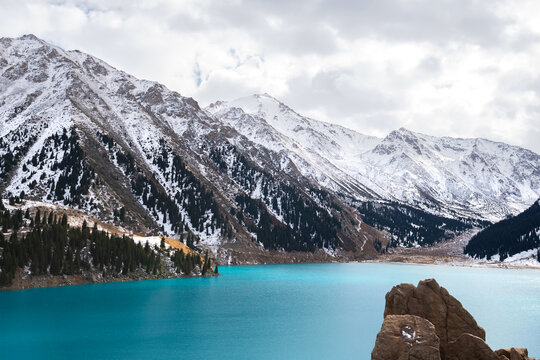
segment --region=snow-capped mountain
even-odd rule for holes
[[[216,102],[205,109],[233,127],[254,142],[280,152],[288,159],[293,162],[301,173],[351,200],[359,200],[382,199],[402,202],[428,211],[453,217],[458,216],[474,217],[494,221],[522,211],[540,195],[540,156],[529,150],[483,139],[460,139],[445,137],[439,138],[412,132],[402,128],[392,132],[384,138],[366,136],[349,129],[304,117],[265,93],[229,102]]]
[[[198,103],[155,82],[139,80],[89,55],[76,51],[65,51],[30,35],[15,39],[0,38],[0,190],[4,196],[20,196],[67,205],[84,211],[104,221],[114,222],[138,232],[162,233],[209,248],[223,261],[243,262],[290,261],[292,251],[296,259],[306,258],[327,260],[334,256],[350,258],[373,257],[386,241],[379,232],[360,221],[357,212],[325,188],[295,170],[293,161],[275,162],[281,156],[272,148],[263,148],[199,107]],[[117,218],[121,208],[126,214],[123,221]]]
[[[154,82],[139,80],[89,55],[76,51],[65,51],[30,35],[16,39],[0,38],[0,191],[4,197],[19,196],[67,205],[139,233],[161,233],[209,248],[223,261],[243,262],[284,261],[307,259],[358,258],[372,257],[389,245],[419,246],[429,244],[481,223],[473,219],[498,219],[525,209],[540,193],[540,160],[538,155],[528,150],[482,139],[437,138],[400,129],[383,138],[367,136],[346,128],[304,117],[267,94],[251,96],[229,102],[217,102],[202,110],[195,101]],[[373,225],[389,234],[384,236],[369,225]]]
[[[208,106],[206,110],[223,122],[233,127],[261,148],[269,149],[279,154],[281,163],[288,166],[291,161],[294,165],[294,171],[298,170],[301,174],[334,191],[350,195],[360,199],[371,199],[379,197],[377,192],[373,190],[374,186],[367,187],[363,184],[370,184],[369,180],[361,177],[351,177],[343,168],[341,164],[358,157],[362,153],[374,147],[381,140],[375,137],[366,136],[343,127],[307,118],[300,115],[268,94],[247,97],[230,102],[217,102]]]

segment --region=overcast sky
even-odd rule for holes
[[[13,37],[31,33],[66,49],[78,49],[98,57],[114,66],[138,77],[158,81],[186,96],[192,96],[204,106],[216,100],[230,100],[255,93],[269,93],[303,114],[318,119],[341,124],[366,134],[382,136],[399,127],[439,136],[483,137],[526,147],[540,154],[540,1],[392,0],[307,1],[301,0],[240,0],[190,1],[168,0],[44,1],[0,0],[0,36]]]

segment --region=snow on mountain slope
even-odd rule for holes
[[[424,206],[434,206],[438,208],[448,208],[459,213],[473,216],[480,215],[489,220],[496,220],[523,210],[540,195],[540,156],[526,149],[482,139],[458,139],[445,137],[439,138],[412,132],[405,129],[400,129],[391,133],[371,151],[363,154],[359,163],[358,171],[387,189],[389,195],[403,201]]]
[[[273,127],[281,133],[290,138],[294,139],[299,143],[308,149],[323,153],[334,158],[347,160],[372,148],[382,140],[376,137],[364,135],[341,126],[311,119],[300,115],[290,108],[276,99],[267,94],[262,94],[241,98],[233,101],[228,104],[229,107],[235,107],[243,109],[246,113],[255,114],[263,118]]]
[[[263,148],[271,149],[283,155],[281,160],[285,165],[292,161],[297,169],[305,176],[334,191],[345,194],[357,200],[380,198],[378,194],[383,191],[362,176],[350,177],[342,165],[349,162],[375,146],[382,139],[363,135],[343,127],[303,117],[279,101],[267,94],[263,94],[239,99],[231,102],[225,102],[219,101],[208,106],[206,110],[241,133],[249,139]]]
[[[0,38],[0,191],[5,196],[23,196],[36,200],[45,200],[79,209],[108,222],[120,224],[138,232],[160,233],[210,248],[220,258],[236,262],[287,261],[287,252],[296,251],[298,258],[332,259],[330,254],[352,258],[374,256],[376,252],[374,245],[385,240],[377,231],[367,226],[358,228],[355,211],[319,185],[296,171],[284,172],[278,152],[261,147],[199,107],[197,102],[154,82],[137,79],[89,55],[76,51],[65,51],[30,35],[15,39]],[[120,209],[126,212],[125,220],[117,218]],[[369,246],[362,246],[367,238]]]
[[[14,163],[28,163],[24,166],[16,167],[10,175],[10,181],[2,187],[6,192],[18,194],[23,190],[26,194],[36,191],[43,195],[50,193],[47,189],[39,188],[46,178],[57,185],[60,175],[53,164],[66,157],[66,148],[59,149],[51,144],[51,137],[75,127],[79,129],[78,136],[83,136],[100,131],[109,133],[133,151],[136,158],[149,159],[160,148],[159,139],[166,137],[172,128],[176,133],[184,136],[189,130],[197,136],[208,131],[205,114],[200,111],[201,120],[196,112],[198,107],[194,101],[167,90],[161,85],[147,81],[141,81],[111,67],[99,60],[77,51],[65,52],[30,35],[17,39],[1,39],[0,44],[0,54],[5,68],[1,78],[0,111],[3,120],[0,126],[0,137],[7,145],[0,150],[1,155],[13,154]],[[86,200],[101,202],[104,207],[111,199],[102,199],[90,190]],[[152,162],[145,164],[148,171],[159,174]],[[45,160],[42,154],[48,144],[47,154],[54,155]],[[102,162],[103,158],[96,156],[94,162]],[[39,153],[39,161],[31,160]],[[6,177],[11,169],[4,169]],[[38,188],[34,189],[33,182],[38,183]],[[160,121],[155,117],[159,113]]]
[[[441,138],[415,133],[402,128],[392,132],[383,139],[363,135],[343,127],[318,121],[301,116],[268,94],[251,96],[228,102],[218,102],[209,106],[208,111],[235,128],[251,140],[263,146],[289,152],[289,157],[303,174],[320,182],[327,187],[358,200],[373,199],[397,200],[431,212],[452,216],[477,217],[493,221],[524,210],[540,193],[540,156],[526,149],[482,139],[457,139],[445,137]]]

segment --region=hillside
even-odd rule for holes
[[[212,259],[191,244],[186,245],[162,238],[135,237],[126,235],[123,230],[107,225],[71,209],[48,204],[23,201],[12,198],[7,206],[0,199],[0,289],[16,289],[47,286],[174,277],[215,275]]]
[[[531,207],[516,216],[498,222],[486,228],[474,236],[469,242],[465,248],[465,253],[475,258],[499,261],[509,261],[525,259],[535,259],[540,262],[540,200],[537,200]]]
[[[139,80],[89,55],[76,51],[65,51],[30,35],[16,39],[0,38],[0,189],[4,196],[46,201],[80,210],[107,223],[141,234],[162,235],[181,241],[193,241],[194,245],[210,250],[221,263],[320,261],[373,258],[388,242],[381,233],[359,220],[355,209],[319,183],[302,175],[292,162],[282,163],[277,152],[263,148],[200,108],[197,102],[154,82]]]

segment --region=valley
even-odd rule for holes
[[[136,243],[165,241],[165,246],[204,257],[206,253],[218,265],[314,262],[388,261],[490,265],[498,260],[502,266],[522,266],[526,257],[534,267],[540,245],[535,227],[527,228],[526,245],[516,245],[520,238],[506,239],[505,252],[496,257],[497,250],[484,243],[465,257],[462,250],[474,232],[522,213],[540,197],[540,155],[523,148],[479,138],[469,139],[430,136],[400,128],[383,137],[368,136],[341,126],[305,117],[269,94],[257,94],[231,101],[217,101],[202,109],[198,102],[155,82],[135,78],[90,55],[77,51],[67,51],[31,35],[0,39],[0,189],[6,211],[17,211],[17,207],[67,213],[72,228],[81,228],[85,219],[112,236],[125,237]],[[6,225],[2,231],[9,247],[21,240]]]

